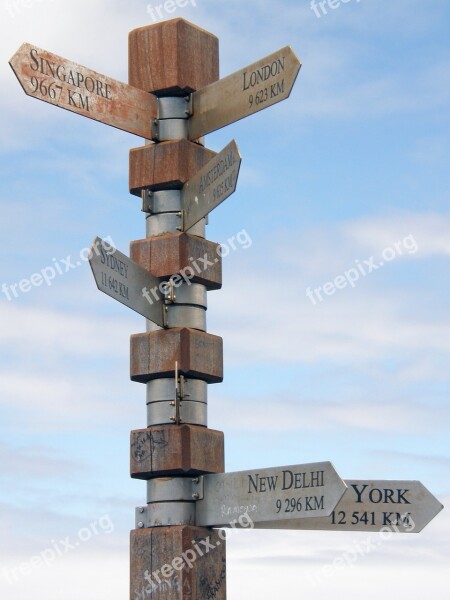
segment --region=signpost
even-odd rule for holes
[[[12,68],[26,94],[49,103],[148,139],[152,139],[151,119],[157,119],[157,97],[137,88],[110,78],[28,43],[24,43],[8,62]],[[194,140],[288,98],[302,65],[290,47],[285,47],[235,73],[192,93],[192,115],[188,123],[189,139]]]
[[[291,48],[288,46],[268,56],[192,94],[192,108],[193,114],[189,122],[189,139],[196,139],[266,108],[288,98],[295,82],[301,66],[300,62]]]
[[[148,291],[160,287],[161,281],[139,265],[97,236],[94,241],[89,254],[89,261],[98,289],[123,304],[160,326],[163,327],[165,323],[164,314],[164,296],[151,296]]]
[[[145,333],[131,336],[131,379],[147,384],[147,428],[131,432],[131,477],[147,480],[148,506],[137,508],[137,524],[131,535],[131,599],[152,595],[152,599],[190,600],[208,598],[226,600],[226,567],[225,544],[210,527],[228,527],[246,513],[257,528],[333,530],[338,531],[378,531],[388,526],[398,532],[420,532],[443,507],[419,481],[342,480],[329,461],[224,474],[224,434],[207,428],[207,385],[222,381],[222,339],[206,332],[206,290],[221,288],[221,257],[215,244],[204,239],[202,219],[236,190],[241,160],[235,140],[214,157],[201,144],[189,142],[288,98],[302,64],[288,46],[218,81],[218,38],[179,18],[158,24],[140,28],[130,33],[130,85],[122,83],[34,46],[24,43],[9,63],[27,95],[156,142],[133,171],[133,184],[146,197],[147,192],[160,192],[157,212],[144,203],[147,221],[147,238],[132,243],[133,261],[98,237],[94,240],[89,259],[98,289],[152,321]],[[206,541],[215,551],[204,555],[189,569],[175,567],[176,557],[190,555]],[[169,303],[177,304],[177,317],[169,323],[165,313]],[[172,570],[170,585],[158,576]],[[185,282],[180,289],[174,282],[181,273]],[[163,121],[165,134],[161,137],[159,123]]]
[[[329,516],[319,518],[294,520],[290,522],[276,523],[272,524],[273,528],[316,530],[351,531],[379,531],[388,526],[398,533],[418,533],[442,510],[443,506],[427,489],[420,481],[358,480],[345,480],[347,488],[344,494],[333,511]]]
[[[157,117],[157,102],[154,96],[134,87],[115,80],[28,43],[24,43],[11,59],[9,63],[26,94],[54,105],[139,136],[151,139],[151,119]]]
[[[241,161],[241,157],[236,142],[233,140],[197,174],[184,185],[182,192],[183,230],[187,231],[226,199],[235,192]]]
[[[204,475],[199,482],[199,486],[203,488],[196,506],[196,521],[198,525],[219,527],[228,526],[236,518],[245,513],[251,518],[256,528],[263,528],[268,524],[279,524],[288,525],[291,520],[301,517],[308,521],[313,517],[328,517],[346,490],[346,485],[339,476],[330,462],[317,463],[261,469],[231,473]]]

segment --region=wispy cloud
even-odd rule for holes
[[[313,231],[296,232],[295,237],[287,229],[284,235],[264,242],[276,249],[276,254],[267,255],[267,264],[253,262],[253,253],[242,258],[246,263],[244,275],[241,261],[232,264],[233,272],[229,277],[240,291],[238,296],[227,286],[219,294],[211,297],[212,315],[219,329],[226,328],[230,360],[250,360],[245,350],[247,340],[252,339],[252,361],[293,363],[299,361],[308,363],[320,360],[360,363],[402,357],[398,367],[405,367],[405,359],[425,360],[427,355],[448,356],[450,351],[447,341],[450,337],[450,322],[444,310],[431,315],[423,306],[429,290],[415,289],[414,294],[390,276],[390,269],[396,269],[396,273],[407,267],[417,268],[422,261],[447,256],[450,250],[448,233],[450,225],[448,216],[412,214],[360,219]],[[416,253],[405,252],[397,260],[396,266],[387,265],[363,281],[358,288],[346,290],[329,298],[319,306],[312,306],[304,294],[307,287],[322,284],[373,253],[378,254],[410,233],[419,245]],[[442,274],[436,266],[435,281],[437,287],[441,285]],[[258,297],[258,303],[244,300]],[[261,241],[255,239],[253,252]],[[264,276],[269,271],[272,277]]]
[[[15,446],[4,443],[0,443],[0,477],[12,477],[16,478],[18,473],[27,473],[27,478],[32,478],[36,477],[43,478],[54,477],[65,474],[65,476],[81,471],[82,465],[72,459],[66,458],[62,456],[60,451],[53,448],[38,445],[22,446]]]
[[[378,451],[371,451],[374,456],[388,460],[404,461],[416,464],[421,463],[432,467],[450,469],[450,457],[446,456],[433,455],[396,451],[376,450]]]
[[[249,430],[278,432],[289,431],[298,431],[316,432],[323,435],[327,432],[343,431],[376,432],[386,435],[393,433],[404,434],[419,434],[442,433],[450,424],[450,419],[446,406],[433,405],[432,411],[429,403],[413,401],[408,401],[407,411],[405,407],[405,399],[392,397],[380,399],[376,398],[376,394],[368,393],[359,397],[355,400],[346,400],[341,397],[342,390],[331,401],[323,397],[317,399],[317,393],[312,397],[309,389],[303,389],[302,398],[295,398],[296,392],[295,388],[283,390],[279,395],[262,396],[245,395],[245,401],[241,396],[238,401],[231,398],[225,398],[219,393],[220,402],[214,407],[214,416],[218,423],[230,430]],[[237,413],[240,420],[235,419]]]

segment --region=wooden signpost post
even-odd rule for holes
[[[130,258],[96,237],[89,259],[98,289],[147,318],[146,332],[131,336],[131,379],[147,386],[147,428],[131,431],[130,458],[131,477],[147,481],[147,505],[136,508],[136,529],[131,532],[131,566],[130,599],[175,600],[226,599],[226,566],[225,543],[221,528],[252,522],[255,527],[270,528],[368,531],[396,525],[398,531],[420,531],[443,507],[419,482],[343,481],[329,462],[224,473],[224,434],[207,428],[207,385],[223,381],[222,339],[206,332],[207,292],[222,287],[220,246],[205,239],[206,216],[236,190],[241,159],[235,140],[218,154],[205,148],[200,137],[288,98],[302,65],[288,46],[219,81],[218,38],[179,18],[131,31],[129,38],[129,84],[122,83],[31,45],[24,43],[9,62],[26,94],[145,138],[147,144],[130,151],[130,193],[141,197],[146,220],[146,238],[131,243]]]

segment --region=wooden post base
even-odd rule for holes
[[[173,526],[136,530],[131,531],[131,561],[130,596],[131,600],[205,600],[209,599],[226,600],[226,573],[225,536],[223,532],[204,528],[188,526]]]

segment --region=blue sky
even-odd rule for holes
[[[203,27],[220,37],[222,77],[290,43],[304,64],[290,99],[206,137],[207,146],[218,151],[236,137],[243,159],[237,192],[211,215],[207,238],[223,243],[244,229],[252,239],[250,248],[239,247],[224,259],[224,289],[209,293],[208,330],[225,338],[225,381],[209,388],[209,426],[225,432],[227,471],[331,459],[342,478],[421,480],[445,505],[449,499],[449,387],[450,331],[449,84],[448,3],[440,0],[349,0],[317,18],[308,1],[201,0],[174,13]],[[109,236],[125,254],[130,240],[144,238],[144,222],[137,198],[128,194],[128,151],[143,140],[26,97],[6,62],[25,40],[120,80],[127,81],[127,32],[152,21],[145,1],[19,1],[0,4],[1,212],[2,263],[0,284],[11,285],[71,256],[77,267],[10,300],[0,293],[0,531],[0,566],[9,574],[58,541],[107,516],[101,532],[45,567],[35,568],[10,583],[0,574],[0,593],[3,598],[55,600],[125,598],[128,584],[128,533],[134,523],[134,507],[145,501],[145,484],[129,479],[129,430],[145,427],[145,387],[129,381],[129,334],[143,331],[143,319],[97,291],[89,266],[78,258],[96,235]],[[313,598],[359,597],[363,585],[366,599],[408,594],[408,598],[446,598],[444,568],[449,552],[450,521],[446,509],[420,534],[395,538],[359,560],[352,568],[323,579],[321,586],[308,588],[308,573],[318,571],[362,538],[353,533],[241,531],[229,541],[228,580],[229,598],[295,598],[307,590]],[[372,259],[383,266],[314,303],[305,295]]]

